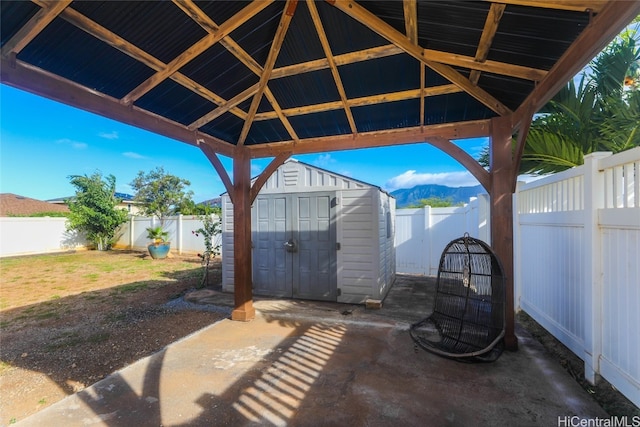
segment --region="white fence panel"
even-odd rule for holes
[[[488,195],[482,194],[476,198],[472,198],[469,204],[462,207],[434,208],[428,206],[418,209],[396,209],[396,273],[432,275],[436,275],[438,268],[441,254],[448,243],[455,238],[460,237],[466,232],[471,236],[489,243],[489,208]]]
[[[163,227],[169,234],[168,241],[171,241],[171,251],[178,254],[189,253],[201,253],[205,251],[204,239],[203,235],[195,236],[194,231],[203,227],[202,221],[196,216],[187,216],[179,215],[165,218]],[[147,236],[146,228],[160,226],[160,219],[148,217],[132,216],[128,222],[124,224],[119,231],[116,247],[144,251],[150,242]],[[214,240],[214,246],[220,245],[221,241],[220,233]]]
[[[28,217],[0,217],[0,257],[56,252],[82,248],[86,246],[86,240],[75,233],[66,231],[67,218],[53,217],[32,218]]]
[[[516,197],[515,231],[518,241],[514,251],[514,263],[516,294],[520,306],[585,361],[585,376],[592,382],[599,373],[635,404],[640,407],[640,321],[640,176],[640,147],[613,156],[609,153],[594,153],[585,157],[585,165],[519,187]]]

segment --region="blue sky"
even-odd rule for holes
[[[113,174],[116,178],[117,192],[133,194],[129,184],[140,170],[147,172],[162,165],[166,172],[190,180],[194,201],[199,202],[219,196],[225,189],[215,170],[203,153],[196,147],[167,138],[0,84],[0,191],[45,200],[73,195],[75,191],[69,180],[69,175],[90,175],[99,170],[104,175]],[[390,191],[422,184],[439,184],[453,187],[477,185],[477,181],[454,159],[430,145],[422,143],[401,146],[293,156],[298,160],[361,180]],[[475,158],[487,143],[486,139],[455,141],[459,146]],[[252,160],[252,172],[255,176],[267,165],[270,159]],[[221,156],[224,165],[231,177],[232,160]]]

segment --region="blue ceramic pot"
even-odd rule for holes
[[[148,250],[150,254],[153,259],[162,259],[166,258],[169,252],[170,248],[170,242],[165,242],[163,243],[153,243],[148,246]]]

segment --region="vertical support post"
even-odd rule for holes
[[[491,216],[491,243],[497,256],[502,262],[506,278],[505,301],[505,319],[506,323],[505,348],[514,351],[519,347],[515,333],[513,246],[513,202],[512,197],[514,166],[512,151],[512,129],[510,117],[498,117],[491,120],[490,161],[490,194]]]
[[[600,159],[610,156],[611,152],[596,152],[584,156],[584,181],[583,185],[584,197],[584,217],[585,265],[588,266],[585,279],[586,284],[583,316],[585,328],[584,345],[584,361],[585,377],[591,384],[595,384],[600,367],[599,363],[602,352],[602,315],[603,283],[601,243],[601,238],[598,220],[598,209],[604,208],[604,183],[603,174],[599,170],[598,164]]]
[[[238,150],[233,162],[233,170],[234,182],[233,189],[234,193],[233,200],[234,229],[233,233],[234,243],[234,309],[231,316],[232,320],[249,321],[255,319],[255,310],[253,306],[252,283],[251,225],[251,211],[250,190],[251,186],[250,167],[250,157],[247,149]]]

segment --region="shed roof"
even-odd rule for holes
[[[232,156],[240,145],[251,148],[251,157],[269,157],[285,150],[295,153],[328,151],[370,146],[429,141],[432,136],[450,139],[489,135],[489,118],[514,114],[514,123],[526,112],[537,109],[630,21],[640,10],[637,2],[602,0],[531,1],[527,0],[485,1],[270,1],[87,1],[1,1],[0,6],[0,41],[2,48],[2,82],[9,84],[192,144],[204,144],[221,154]]]

